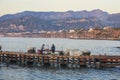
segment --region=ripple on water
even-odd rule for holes
[[[75,70],[71,69],[51,69],[35,68],[22,67],[16,66],[12,66],[12,65],[8,67],[5,66],[1,67],[0,68],[0,80],[120,80],[120,68],[111,68],[95,69],[87,69],[89,68],[81,69],[73,69]]]

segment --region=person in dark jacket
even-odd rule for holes
[[[52,53],[55,53],[55,46],[56,45],[52,44],[51,49]]]
[[[45,44],[42,44],[41,50],[41,54],[43,54]]]

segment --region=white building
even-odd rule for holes
[[[72,29],[73,30],[69,30],[69,33],[74,33],[76,31]]]
[[[94,30],[95,29],[91,28],[87,31],[89,32],[93,32]]]

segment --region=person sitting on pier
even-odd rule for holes
[[[41,54],[43,54],[45,44],[42,44],[41,50]]]
[[[56,45],[52,44],[51,49],[52,53],[55,53],[55,46]]]

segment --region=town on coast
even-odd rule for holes
[[[14,33],[16,32],[10,33],[0,33],[0,37],[32,37],[47,38],[63,38],[78,39],[89,39],[104,40],[120,40],[120,29],[118,28],[112,28],[108,26],[107,26],[102,29],[95,27],[97,28],[91,28],[87,30],[85,29],[79,29],[81,30],[76,29],[78,30],[74,29],[67,30],[51,31],[46,31],[42,30],[42,31],[26,32],[20,32]]]

